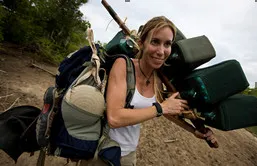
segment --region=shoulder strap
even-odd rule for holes
[[[121,54],[120,57],[123,57],[126,61],[126,67],[127,73],[126,77],[127,81],[127,94],[126,99],[125,108],[132,108],[134,107],[130,105],[133,95],[134,95],[136,82],[135,75],[135,69],[134,65],[132,61],[128,56]]]
[[[119,57],[121,57],[125,59],[126,60],[126,64],[127,76],[126,75],[127,83],[127,94],[126,99],[125,108],[132,108],[134,107],[130,105],[133,95],[135,91],[136,80],[135,77],[135,68],[133,63],[131,59],[127,56],[122,54],[117,54],[119,55],[115,55],[115,59]],[[94,155],[94,159],[95,161],[98,157],[98,154],[101,149],[105,147],[103,147],[105,141],[103,140],[109,140],[107,144],[109,145],[107,146],[119,146],[115,141],[111,140],[110,139],[108,134],[110,129],[108,124],[106,120],[106,118],[103,118],[103,123],[102,135],[99,140],[97,149]]]

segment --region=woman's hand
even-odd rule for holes
[[[176,98],[179,94],[179,92],[174,93],[172,96],[171,96],[161,103],[162,108],[164,116],[165,114],[174,115],[180,115],[183,113],[181,112],[189,109],[189,107],[187,101],[182,99],[178,99]]]
[[[201,131],[195,130],[195,133],[194,133],[196,137],[202,139],[206,139],[207,141],[211,141],[213,143],[217,142],[217,140],[215,136],[214,135],[213,131],[211,129],[207,128],[206,127],[207,131],[205,134],[200,132]]]

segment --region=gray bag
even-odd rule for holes
[[[98,72],[97,68],[92,66],[88,66],[74,82],[71,86],[67,91],[63,98],[62,103],[62,114],[66,128],[70,135],[76,138],[84,140],[98,140],[101,135],[101,119],[103,115],[105,108],[105,101],[103,91],[105,89],[105,85],[101,83],[106,83],[106,76],[102,81],[98,83],[95,81],[101,78],[97,76]]]

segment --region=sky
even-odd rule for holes
[[[135,29],[137,30],[139,26],[144,24],[153,17],[163,15],[170,19],[182,32],[187,38],[197,37],[203,35],[207,36],[216,51],[216,57],[203,65],[200,68],[216,64],[226,60],[235,59],[240,63],[243,70],[249,83],[251,88],[254,88],[257,81],[257,4],[256,0],[183,0],[106,0],[119,16],[121,20],[126,20],[127,27],[131,30]],[[89,2],[82,6],[80,9],[84,15],[84,18],[91,23],[91,26],[94,32],[94,37],[95,41],[99,41],[107,43],[114,37],[117,32],[121,30],[116,22],[115,22],[101,3],[101,0],[89,0]]]

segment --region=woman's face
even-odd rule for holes
[[[147,39],[144,41],[143,46],[143,57],[146,61],[149,66],[155,69],[157,69],[161,67],[171,52],[171,47],[173,38],[173,34],[171,29],[168,27],[164,27],[154,32],[151,39]],[[151,30],[149,34],[148,34],[148,38],[151,33]]]

